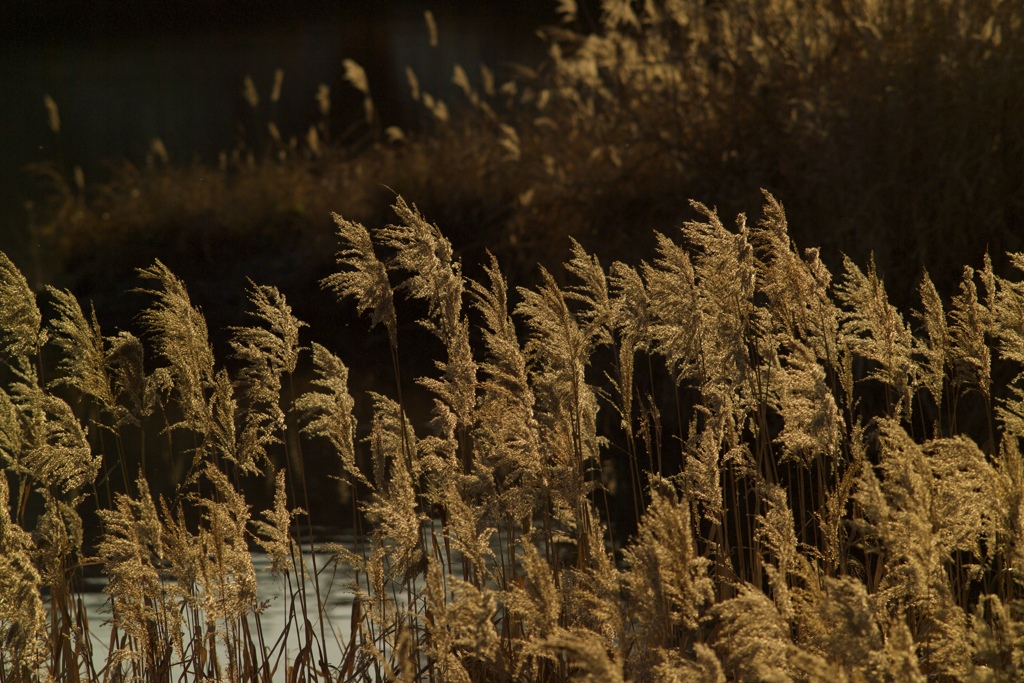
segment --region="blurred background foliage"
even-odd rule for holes
[[[26,172],[10,173],[11,149],[4,170],[21,194],[7,201],[5,243],[34,284],[54,283],[95,304],[105,327],[127,327],[140,303],[124,293],[136,269],[159,257],[184,279],[216,331],[240,320],[245,277],[280,286],[315,331],[336,336],[318,281],[332,269],[335,241],[330,211],[373,226],[393,221],[389,206],[399,193],[444,229],[472,272],[486,248],[494,252],[516,285],[531,281],[539,263],[559,272],[572,236],[605,260],[635,261],[652,250],[653,230],[670,231],[692,216],[690,198],[718,208],[722,215],[758,214],[764,187],[785,205],[799,247],[821,247],[824,261],[836,270],[844,253],[864,264],[872,254],[895,302],[910,306],[925,267],[945,295],[954,292],[964,262],[978,265],[987,249],[1000,270],[1005,251],[1024,249],[1024,4],[1018,0],[566,0],[524,3],[437,3],[429,10],[413,3],[316,4],[297,11],[270,2],[262,16],[235,12],[229,2],[190,12],[154,2],[145,16],[125,15],[108,2],[50,15],[34,3],[11,3],[3,50],[40,67],[31,75],[32,128],[5,133],[43,147]],[[141,85],[165,78],[189,85],[177,95],[139,85],[138,102],[118,90],[119,77]],[[105,120],[121,127],[108,151],[81,139]],[[106,85],[84,98],[66,83],[72,71]]]

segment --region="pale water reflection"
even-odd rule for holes
[[[285,642],[284,654],[275,672],[274,681],[283,683],[286,679],[286,662],[291,663],[299,650],[302,625],[301,605],[292,600],[283,576],[274,577],[270,570],[270,560],[266,554],[253,552],[252,556],[257,578],[259,602],[264,606],[260,619],[264,641],[269,648],[276,644],[289,623],[289,614],[295,610]],[[347,568],[331,562],[331,555],[316,553],[316,563],[320,577],[319,586],[324,607],[324,654],[329,665],[339,666],[343,659],[343,651],[350,637],[353,596],[351,586],[355,575]],[[81,594],[89,622],[94,661],[107,662],[111,635],[110,606],[107,594],[102,591],[106,581],[99,579],[89,579],[86,583],[87,590]],[[311,576],[306,585],[305,607],[318,637],[320,632],[316,617],[318,611],[316,595]],[[335,540],[351,548],[354,544],[352,538]],[[305,559],[308,571],[312,572],[311,555],[305,554]],[[255,634],[254,620],[250,615],[250,626]],[[291,591],[297,590],[293,574]],[[271,663],[277,660],[276,649]]]

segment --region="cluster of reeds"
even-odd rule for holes
[[[655,258],[636,267],[617,262],[607,267],[574,243],[564,288],[542,269],[540,285],[512,294],[494,257],[470,280],[441,231],[399,197],[396,223],[373,231],[337,215],[340,267],[322,283],[383,329],[397,381],[364,398],[374,406],[368,430],[356,425],[343,350],[301,342],[303,324],[274,287],[250,285],[252,325],[232,329],[230,372],[211,352],[206,325],[181,282],[159,262],[141,272],[153,302],[142,314],[143,340],[126,331],[107,338],[68,292],[49,289],[53,315],[45,324],[32,290],[6,257],[0,259],[0,344],[7,375],[0,397],[0,681],[386,680],[419,681],[1017,681],[1024,672],[1024,283],[997,275],[989,262],[964,270],[959,294],[944,303],[925,273],[912,323],[890,303],[873,263],[864,271],[848,259],[837,283],[812,248],[800,253],[790,238],[782,205],[766,192],[762,219],[728,229],[713,210],[694,204],[704,219],[685,223],[677,239],[659,233]],[[336,453],[336,474],[357,493],[356,544],[323,547],[352,572],[353,611],[347,625],[332,620],[315,559],[302,451],[315,441]],[[422,305],[420,323],[445,349],[433,373],[406,384],[395,294]],[[264,636],[251,551],[262,547],[287,586],[286,630],[298,635],[300,648]],[[84,567],[98,565],[106,578],[112,624],[108,655],[96,656],[77,589]],[[252,480],[273,482],[274,506],[254,518],[245,490]],[[432,397],[431,423],[412,424],[405,407],[414,391]],[[95,506],[102,527],[94,550],[83,541],[83,514]],[[296,367],[311,360],[309,391],[295,390]],[[42,377],[44,353],[58,354],[52,377]],[[328,661],[325,645],[340,638],[341,660]],[[146,474],[168,491],[154,497]],[[1024,254],[1008,255],[1024,271]]]

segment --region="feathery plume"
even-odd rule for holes
[[[111,596],[115,627],[141,645],[142,653],[124,651],[125,656],[149,658],[148,664],[153,664],[152,656],[163,646],[157,640],[157,634],[166,623],[167,613],[175,611],[175,605],[166,603],[167,597],[157,568],[163,559],[163,530],[150,494],[146,478],[140,477],[136,483],[139,493],[138,500],[123,494],[115,494],[114,508],[98,511],[104,530],[97,547],[98,554],[103,562],[108,581],[105,591]]]
[[[232,346],[238,359],[246,363],[247,369],[242,376],[252,384],[257,384],[266,378],[258,375],[258,370],[291,373],[295,370],[300,350],[298,337],[301,328],[308,325],[294,317],[283,295],[274,287],[257,285],[250,280],[249,300],[255,309],[248,313],[267,326],[237,327],[230,328],[233,333]]]
[[[57,317],[48,323],[52,331],[50,337],[52,343],[64,353],[56,367],[62,376],[51,383],[55,385],[69,386],[94,399],[102,409],[114,416],[117,423],[124,421],[114,396],[107,370],[103,339],[94,309],[88,322],[78,302],[70,292],[48,287],[48,291],[53,299]]]
[[[296,400],[295,407],[303,416],[306,423],[301,432],[309,436],[327,438],[340,458],[343,469],[354,481],[373,487],[358,468],[354,446],[356,421],[352,413],[354,401],[348,390],[348,368],[340,359],[321,345],[314,342],[312,348],[315,377],[311,383],[322,390],[307,392]]]
[[[683,237],[693,248],[693,272],[697,284],[698,304],[703,313],[700,323],[702,382],[720,382],[740,386],[747,378],[747,371],[754,360],[748,348],[755,335],[751,334],[751,319],[754,313],[753,296],[757,280],[753,248],[748,239],[749,233],[743,213],[737,218],[738,230],[735,234],[725,228],[715,211],[697,202],[691,202],[691,206],[705,217],[705,221],[687,221],[682,228]]]
[[[940,487],[941,477],[950,475],[950,459],[953,469],[978,467],[985,460],[974,444],[959,440],[936,440],[923,447],[915,443],[894,419],[881,419],[877,421],[882,481],[878,480],[870,467],[863,467],[859,489],[854,497],[862,505],[871,530],[886,552],[885,572],[878,591],[878,610],[911,606],[922,614],[917,630],[911,634],[920,654],[940,671],[953,676],[962,675],[969,660],[969,645],[966,640],[967,617],[952,595],[944,566],[955,549],[973,546],[985,528],[979,523],[979,505],[966,505],[973,494]],[[967,481],[974,480],[975,487],[986,473],[967,471]]]
[[[376,258],[369,233],[362,225],[343,219],[339,214],[331,214],[338,227],[338,235],[342,243],[342,250],[337,253],[337,263],[350,268],[331,275],[321,281],[321,285],[334,291],[340,300],[352,296],[356,302],[357,312],[362,315],[369,311],[372,325],[383,324],[387,330],[392,349],[397,348],[397,324],[392,291],[384,264]]]
[[[736,672],[740,681],[770,680],[790,680],[794,672],[789,662],[789,655],[794,646],[789,634],[789,626],[769,597],[750,585],[741,585],[737,596],[715,605],[711,611],[718,620],[720,631],[716,641],[721,644],[719,651],[725,670]]]
[[[158,259],[152,266],[138,271],[140,278],[156,281],[155,288],[136,290],[154,296],[155,302],[141,314],[141,318],[160,357],[168,363],[168,370],[178,397],[183,419],[181,425],[201,434],[206,434],[211,422],[210,409],[205,399],[205,390],[214,385],[214,360],[205,319],[200,311],[193,307],[184,284]]]
[[[915,350],[923,359],[923,363],[918,364],[921,382],[928,390],[941,410],[943,399],[943,386],[947,368],[950,363],[950,354],[951,340],[941,299],[929,275],[926,270],[919,286],[919,294],[921,298],[923,311],[914,313],[924,328],[925,336],[923,340],[915,336],[913,340]]]
[[[720,662],[713,649],[701,643],[694,643],[695,661],[682,658],[676,651],[664,651],[665,660],[657,665],[654,669],[655,680],[663,681],[667,683],[726,683],[726,678]]]
[[[55,134],[59,134],[61,127],[61,123],[60,119],[59,108],[54,99],[47,93],[44,97],[44,105],[47,111],[48,124],[51,130]]]
[[[636,618],[637,637],[641,646],[674,649],[682,632],[696,632],[705,609],[714,600],[713,585],[708,573],[710,561],[696,552],[689,502],[680,500],[675,486],[666,479],[656,478],[651,483],[650,500],[635,540],[622,554],[629,568],[624,578],[630,597],[629,608]]]
[[[44,340],[41,336],[41,324],[42,320],[35,297],[24,276],[4,253],[0,252],[0,351],[12,360],[32,354]]]
[[[971,621],[971,637],[973,654],[966,681],[1014,681],[1024,677],[1024,622],[1020,618],[1020,612],[1014,610],[1013,606],[1003,603],[997,595],[983,595],[979,600]]]
[[[107,348],[105,360],[111,387],[118,405],[128,404],[121,416],[123,422],[140,425],[143,418],[152,414],[160,387],[159,377],[146,376],[144,366],[144,348],[140,340],[129,332],[122,331],[116,336],[107,338]]]
[[[776,328],[782,335],[783,345],[798,341],[812,349],[816,358],[833,365],[837,362],[837,340],[839,329],[839,314],[828,293],[831,275],[820,259],[817,248],[805,250],[805,257],[801,258],[788,233],[788,223],[782,204],[768,192],[763,191],[765,199],[762,218],[750,230],[750,240],[756,255],[755,267],[758,281],[758,290],[767,296],[769,312]]]
[[[585,305],[577,315],[584,324],[584,334],[592,338],[595,345],[610,344],[612,340],[609,329],[613,316],[613,308],[609,295],[608,282],[604,272],[596,256],[588,254],[576,240],[570,238],[572,257],[565,265],[567,271],[580,280],[580,284],[568,286],[565,296],[566,300],[575,300]]]
[[[47,614],[41,598],[40,587],[42,580],[32,560],[32,554],[35,549],[30,535],[10,518],[10,495],[7,477],[0,472],[0,597],[0,641],[13,660],[10,664],[3,662],[0,675],[20,669],[25,675],[25,680],[30,679],[29,672],[35,672],[47,655],[45,622]],[[17,669],[7,670],[8,665]]]
[[[277,472],[275,483],[275,495],[272,509],[262,512],[265,521],[255,521],[256,532],[255,540],[264,550],[270,559],[272,575],[278,576],[289,569],[289,560],[296,549],[290,533],[291,522],[294,516],[302,513],[302,509],[288,510],[285,486],[285,470]]]
[[[633,415],[635,358],[638,351],[649,350],[651,343],[651,326],[652,322],[649,298],[641,277],[637,270],[620,262],[614,262],[610,268],[608,282],[613,295],[611,302],[611,325],[619,335],[617,377],[611,381],[620,398],[615,408],[620,412],[621,424],[627,435],[628,440],[632,444],[634,436]]]
[[[911,374],[915,366],[911,357],[911,334],[900,313],[889,302],[882,282],[876,273],[873,257],[865,274],[849,258],[844,256],[845,277],[836,290],[836,297],[847,310],[843,316],[842,333],[851,350],[858,355],[877,363],[878,367],[870,371],[868,377],[883,382],[894,390],[897,403],[891,409],[894,416],[900,415],[909,408],[910,391],[912,384]]]
[[[640,274],[636,269],[616,261],[610,268],[608,282],[613,293],[612,306],[612,323],[622,336],[622,345],[630,349],[631,353],[648,348],[651,337],[650,327],[652,323],[651,301]]]
[[[516,520],[528,520],[534,508],[534,497],[540,492],[533,488],[539,481],[543,467],[540,445],[539,425],[534,414],[535,398],[527,373],[527,360],[520,348],[514,322],[509,315],[507,286],[494,256],[489,254],[490,264],[483,267],[489,282],[487,286],[475,281],[468,282],[473,304],[483,317],[481,333],[486,356],[480,365],[483,377],[480,382],[480,396],[476,411],[479,425],[473,434],[473,442],[480,459],[494,468],[500,509],[508,510]]]
[[[351,59],[347,58],[342,61],[345,71],[344,77],[347,82],[364,95],[364,109],[365,119],[368,123],[373,120],[374,112],[373,101],[370,95],[368,79],[365,71],[361,65]]]
[[[764,514],[757,515],[758,524],[755,533],[755,539],[761,542],[767,551],[771,562],[765,564],[773,599],[780,615],[789,622],[795,619],[794,596],[789,584],[791,576],[798,576],[806,582],[816,582],[816,577],[803,555],[799,552],[792,511],[788,504],[785,488],[770,484],[761,484],[759,491],[767,508]]]
[[[1024,455],[1022,455],[1016,438],[1004,438],[1000,443],[1001,453],[995,464],[996,476],[991,483],[996,492],[993,500],[997,522],[996,545],[996,552],[1006,558],[1011,578],[1019,586],[1024,586]]]
[[[703,312],[700,302],[695,273],[688,253],[681,247],[659,232],[656,236],[658,257],[653,266],[646,264],[642,265],[643,278],[647,286],[647,297],[652,303],[650,308],[652,321],[650,328],[654,348],[665,360],[666,366],[678,384],[688,380],[704,383],[705,370],[703,364]]]
[[[379,517],[380,521],[376,533],[395,545],[389,552],[396,558],[391,567],[392,575],[402,576],[411,567],[418,564],[422,555],[422,543],[420,533],[421,514],[417,508],[415,478],[419,476],[420,467],[415,458],[417,451],[417,441],[411,425],[398,404],[384,396],[370,392],[374,403],[373,419],[369,436],[377,495],[373,502],[365,506],[365,513]]]
[[[974,279],[975,270],[966,266],[960,285],[960,293],[953,297],[950,314],[951,324],[949,328],[950,347],[949,353],[952,369],[952,380],[956,385],[979,391],[988,401],[991,396],[991,358],[986,336],[990,326],[990,310],[979,302]]]
[[[428,33],[428,39],[430,47],[438,47],[438,35],[436,22],[433,13],[429,10],[424,10],[424,18]]]
[[[395,251],[387,263],[388,270],[406,272],[406,277],[397,288],[412,298],[425,300],[428,304],[428,320],[426,326],[447,345],[459,332],[463,286],[460,263],[455,259],[451,244],[442,234],[437,226],[426,221],[415,207],[408,205],[400,195],[392,207],[400,220],[400,224],[391,224],[377,232],[377,237],[383,245]]]
[[[562,607],[561,596],[554,582],[550,565],[539,555],[532,542],[525,542],[520,545],[523,549],[522,564],[524,575],[523,587],[513,586],[504,596],[506,603],[513,614],[521,621],[524,639],[538,638],[543,639],[557,631]]]
[[[471,584],[443,574],[439,563],[433,558],[428,558],[425,592],[426,608],[429,616],[426,620],[427,652],[438,668],[442,680],[472,681],[466,666],[477,671],[481,666],[494,668],[500,653],[500,639],[492,620],[497,608],[493,593],[481,591]]]
[[[522,299],[515,312],[524,317],[530,333],[524,349],[531,365],[531,376],[536,397],[543,449],[548,453],[549,490],[557,519],[569,528],[576,528],[581,562],[589,555],[586,547],[591,531],[591,506],[587,497],[594,485],[585,475],[590,464],[599,461],[601,441],[597,432],[598,404],[592,387],[586,382],[585,371],[596,340],[594,330],[584,330],[568,308],[564,295],[548,271],[541,268],[543,283],[535,290],[520,288]]]
[[[233,384],[226,370],[220,369],[214,377],[212,390],[208,403],[210,414],[210,421],[207,426],[206,439],[201,449],[197,452],[189,478],[190,483],[202,473],[195,467],[200,461],[198,457],[202,452],[211,452],[228,461],[236,463],[243,472],[256,472],[255,457],[260,454],[268,439],[264,434],[256,434],[250,429],[244,430],[240,436],[237,432],[236,423],[238,407],[235,397]]]
[[[20,463],[23,446],[23,435],[19,412],[7,391],[0,387],[0,457],[3,461],[5,470],[9,470],[13,472],[24,473]]]
[[[220,470],[208,462],[203,473],[217,491],[216,500],[198,499],[198,503],[203,510],[204,526],[200,529],[199,544],[203,552],[201,556],[201,584],[204,589],[203,602],[208,620],[243,618],[246,613],[257,608],[257,585],[255,571],[247,544],[247,527],[251,511],[243,496]]]
[[[282,373],[293,374],[300,353],[299,332],[306,324],[295,317],[282,294],[275,287],[259,286],[250,281],[249,301],[255,309],[248,313],[262,324],[246,327],[231,327],[232,338],[230,342],[235,358],[243,363],[238,381],[246,406],[243,431],[246,436],[244,451],[240,455],[240,463],[244,469],[251,469],[255,463],[267,459],[266,446],[280,442],[280,436],[286,428],[286,418],[281,406]]]
[[[401,223],[388,226],[378,232],[379,241],[394,252],[388,260],[388,269],[407,274],[397,289],[412,298],[426,300],[428,305],[427,318],[419,321],[445,344],[447,359],[434,363],[443,374],[441,379],[420,378],[416,381],[435,395],[434,428],[445,442],[444,449],[452,458],[460,450],[459,439],[465,444],[465,436],[474,421],[473,414],[476,405],[477,367],[472,355],[469,340],[469,322],[462,313],[463,280],[460,263],[456,260],[450,243],[441,233],[437,226],[427,222],[414,206],[410,207],[400,195],[393,207]],[[463,446],[461,450],[463,472],[471,471],[470,454]]]
[[[1024,366],[1024,282],[1008,280],[994,276],[991,272],[991,264],[987,263],[982,275],[991,300],[992,334],[996,338],[999,356],[1003,359],[1012,361],[1019,366]],[[1024,435],[1024,371],[1020,371],[1008,384],[1008,396],[1001,399],[995,411],[1006,432],[1016,435]],[[1024,253],[1011,253],[1007,255],[1016,270],[1024,272]]]
[[[783,429],[775,440],[786,448],[782,460],[793,457],[807,465],[816,453],[832,457],[840,450],[845,424],[828,384],[825,370],[815,357],[812,349],[800,342],[794,342],[783,358],[782,376],[778,384],[778,410],[783,419]]]
[[[883,634],[875,618],[871,600],[863,583],[850,577],[842,577],[837,579],[828,578],[824,580],[826,598],[816,604],[817,617],[820,621],[813,644],[834,658],[844,668],[863,671],[869,680],[885,680],[890,665],[884,651]]]
[[[23,450],[19,466],[44,486],[55,488],[67,493],[94,481],[100,469],[102,457],[93,455],[87,439],[87,433],[75,416],[70,406],[61,398],[45,393],[31,376],[31,382],[18,382],[13,387],[12,399],[21,417]]]

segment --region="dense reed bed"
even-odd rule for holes
[[[943,302],[925,272],[916,311],[892,307],[874,267],[847,262],[835,281],[815,249],[797,250],[782,205],[766,192],[761,217],[727,228],[711,208],[672,235],[660,235],[651,261],[605,266],[575,243],[563,287],[545,270],[537,287],[510,292],[495,258],[483,263],[480,280],[468,279],[442,232],[399,196],[393,224],[372,230],[336,215],[340,247],[336,272],[321,283],[377,326],[392,356],[396,388],[350,396],[344,349],[304,343],[304,327],[275,287],[252,283],[248,292],[251,325],[231,329],[233,358],[215,359],[204,320],[180,280],[158,261],[138,274],[151,303],[138,317],[145,333],[107,336],[67,291],[47,290],[47,320],[25,279],[5,256],[0,261],[0,346],[6,370],[0,398],[0,678],[4,681],[329,681],[1017,681],[1024,675],[1024,463],[1019,446],[1024,430],[1024,282],[997,274],[988,262],[964,269],[959,294]],[[307,504],[303,451],[316,444],[332,449],[335,474],[356,497],[356,544],[325,548],[354,572],[355,607],[347,624],[332,621],[319,587],[324,568],[301,559],[315,541]],[[298,652],[263,637],[251,551],[265,549],[294,602],[286,627],[302,639]],[[420,323],[443,347],[434,372],[411,383],[402,375],[403,341],[395,298],[419,301]],[[77,589],[85,568],[98,565],[106,579],[113,627],[109,655],[97,656]],[[404,409],[414,393],[432,398],[433,420],[413,425]],[[245,494],[254,481],[274,487],[274,505],[254,511]],[[87,513],[101,521],[96,544],[82,542]],[[313,368],[308,390],[296,391],[294,374],[305,363]],[[344,658],[327,662],[323,644],[342,638]],[[356,424],[354,405],[373,404],[369,428]],[[1024,254],[1009,254],[1018,272],[1024,269]]]
[[[44,248],[27,278],[3,255],[0,266],[0,681],[551,681],[1008,681],[1024,680],[1024,336],[1022,10],[1013,0],[794,2],[605,0],[599,5],[560,1],[562,26],[545,29],[549,61],[506,78],[453,65],[462,107],[422,91],[412,68],[406,78],[424,116],[417,131],[387,126],[360,66],[346,61],[347,81],[363,102],[355,124],[339,127],[328,88],[317,93],[322,119],[297,141],[270,121],[214,165],[174,166],[157,140],[145,167],[125,165],[99,184],[63,159],[43,170],[57,191],[37,212],[32,243]],[[193,303],[180,272],[148,259],[131,288],[149,303],[112,335],[69,289],[44,288],[46,265],[100,300],[136,257],[163,254],[202,270],[251,256],[245,322],[218,333]],[[349,389],[371,362],[329,332],[310,331],[274,283],[284,271],[336,296],[338,316],[365,317],[391,371],[365,392]],[[252,559],[266,552],[288,605],[281,637],[266,630]],[[96,575],[104,578],[112,628],[102,649],[78,591]],[[337,566],[351,573],[352,612],[340,621],[324,585]],[[698,196],[731,215],[760,206],[758,218],[727,227],[714,209],[684,199]],[[320,528],[351,529],[352,545],[325,543]],[[244,94],[259,119],[261,95],[249,79]],[[47,100],[52,130],[60,133],[57,103]],[[288,81],[278,73],[269,100],[276,102]]]

